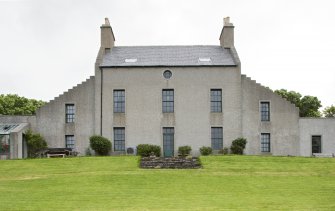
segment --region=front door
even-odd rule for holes
[[[164,127],[163,130],[163,151],[164,157],[170,157],[174,156],[174,128],[172,127]]]
[[[312,154],[315,153],[321,153],[321,136],[312,136]]]

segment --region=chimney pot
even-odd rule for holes
[[[105,20],[105,24],[103,25],[107,26],[110,26],[110,23],[108,18],[106,16]]]
[[[231,24],[230,23],[230,17],[225,17],[224,20],[224,26]]]

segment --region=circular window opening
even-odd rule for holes
[[[169,70],[165,70],[167,71],[164,71],[163,75],[165,79],[170,79],[172,75],[172,72]]]

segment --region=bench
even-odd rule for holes
[[[76,153],[70,148],[49,148],[44,151],[44,155],[48,156],[47,157],[47,158],[54,157],[62,157],[64,158],[66,156],[76,155]]]
[[[51,154],[47,153],[47,156],[48,158],[53,157],[61,157],[61,155],[64,159],[65,155],[66,154]]]

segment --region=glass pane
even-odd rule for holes
[[[113,102],[114,108],[114,113],[124,113],[125,111],[125,91],[123,90],[114,90],[113,94],[114,98],[113,97],[114,104]]]
[[[114,128],[114,151],[125,151],[125,128]]]
[[[210,95],[211,101],[211,112],[222,112],[222,90],[218,89],[211,89],[211,97]]]
[[[211,130],[211,136],[212,148],[215,150],[219,150],[223,148],[223,132],[222,127],[212,127]]]
[[[270,119],[270,103],[268,102],[261,102],[261,121],[269,121]]]
[[[270,152],[270,134],[268,133],[262,133],[261,136],[261,152]]]

